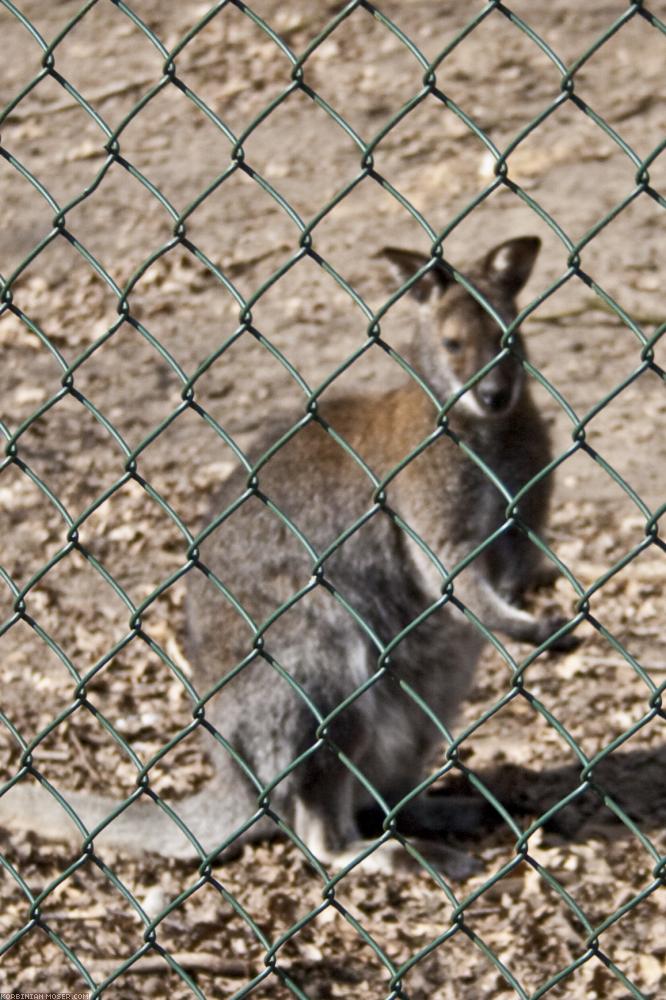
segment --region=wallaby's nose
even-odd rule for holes
[[[487,385],[481,384],[478,388],[477,393],[479,400],[484,408],[492,412],[499,412],[507,408],[510,404],[512,392],[510,386]]]

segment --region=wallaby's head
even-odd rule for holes
[[[453,394],[501,352],[502,330],[480,303],[456,281],[443,264],[430,269],[409,291],[422,306],[422,315],[415,343],[415,361],[442,401]],[[528,279],[540,247],[538,237],[518,237],[499,244],[465,273],[473,287],[489,302],[506,325],[518,315],[515,298]],[[523,370],[519,359],[525,351],[517,333],[511,352],[460,398],[456,405],[479,417],[501,417],[510,412],[520,398],[523,386]],[[428,262],[428,258],[418,253],[394,248],[385,248],[384,253],[393,265],[403,284]]]

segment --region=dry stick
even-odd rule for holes
[[[19,106],[11,112],[11,121],[20,121],[67,112],[82,106],[74,97],[68,97],[59,102],[53,101],[42,107],[31,107],[24,109]],[[103,102],[123,95],[135,89],[147,87],[156,83],[159,78],[156,74],[135,79],[100,90],[95,93],[86,95],[86,100],[93,106]],[[219,60],[211,60],[210,62],[200,63],[190,68],[190,72],[195,72],[219,65]],[[221,92],[225,97],[235,96],[243,90],[242,86],[238,85],[233,87],[226,86]]]
[[[42,107],[15,108],[11,113],[11,122],[20,121],[67,112],[81,107],[80,103],[73,97],[68,97],[59,102],[55,101],[50,102]],[[99,91],[87,97],[88,103],[95,105],[112,98],[120,96],[138,87],[145,87],[155,82],[155,75],[134,80]]]
[[[172,959],[186,971],[211,973],[236,978],[250,978],[256,971],[249,962],[238,959],[226,959],[211,953],[181,952],[170,953]],[[153,974],[157,972],[169,971],[169,966],[165,958],[159,954],[151,954],[143,957],[128,969],[127,973]],[[122,958],[116,959],[99,959],[90,963],[93,971],[105,975],[115,972],[123,962]]]

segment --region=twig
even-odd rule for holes
[[[254,970],[249,962],[238,959],[227,959],[211,953],[199,952],[170,952],[172,959],[185,970],[193,972],[204,972],[236,978],[248,978],[252,975]],[[143,957],[126,971],[133,973],[151,974],[170,970],[165,958],[158,954],[152,954]],[[123,959],[119,957],[111,959],[98,959],[90,963],[93,969],[105,975],[112,973],[123,963]]]

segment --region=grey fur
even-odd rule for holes
[[[257,815],[242,840],[278,834],[278,815],[323,862],[345,863],[362,846],[359,820],[377,804],[346,763],[350,762],[392,807],[415,788],[441,743],[441,733],[407,693],[414,690],[445,725],[450,725],[467,690],[484,640],[454,605],[446,603],[412,630],[408,628],[441,594],[442,578],[420,548],[396,524],[396,514],[428,544],[447,568],[454,566],[504,521],[505,500],[474,463],[444,434],[389,483],[384,510],[379,509],[326,560],[317,582],[306,549],[265,501],[277,506],[320,554],[373,506],[373,484],[316,420],[300,431],[260,469],[255,490],[205,541],[188,590],[189,648],[197,690],[207,692],[247,656],[250,662],[208,701],[204,715],[269,791],[266,816],[258,810],[258,792],[225,748],[211,740],[217,774],[209,788],[176,808],[210,852]],[[451,413],[451,430],[472,447],[513,493],[549,462],[550,450],[546,430],[531,400],[520,363],[511,355],[459,400]],[[493,319],[439,267],[411,289],[422,310],[411,359],[444,399],[498,353],[500,333]],[[435,429],[436,410],[418,385],[409,383],[377,397],[354,396],[321,403],[320,417],[349,443],[378,475],[384,476]],[[532,643],[541,643],[559,623],[536,619],[511,603],[541,572],[538,551],[520,532],[511,531],[455,580],[455,594],[491,628]],[[529,276],[540,243],[526,237],[501,244],[470,271],[471,280],[507,321],[516,316],[515,296]],[[182,855],[192,853],[190,845],[154,804],[141,802],[108,827],[109,838],[125,846]],[[478,805],[423,795],[404,811],[405,827],[429,835],[473,829],[482,821]],[[0,802],[0,820],[28,826],[17,813],[52,810],[51,831],[62,830],[62,810],[34,789],[19,786]],[[304,596],[274,621],[256,644],[251,626],[207,577],[212,570],[257,624],[303,589]],[[537,532],[543,531],[548,505],[548,487],[542,483],[521,502],[520,515]],[[212,506],[212,519],[247,493],[247,474],[240,471],[224,483]],[[384,645],[406,630],[379,674],[377,648],[341,602],[349,604]],[[67,799],[95,824],[111,810],[111,802],[69,793]],[[404,283],[426,261],[417,255],[389,248],[386,252]],[[376,675],[378,679],[331,721],[318,739],[317,724]],[[255,450],[258,457],[275,442],[285,428],[269,428]],[[458,874],[467,869],[446,847],[440,859]],[[385,849],[390,868],[402,849]],[[283,678],[287,670],[302,693]],[[516,354],[525,352],[518,336]]]

